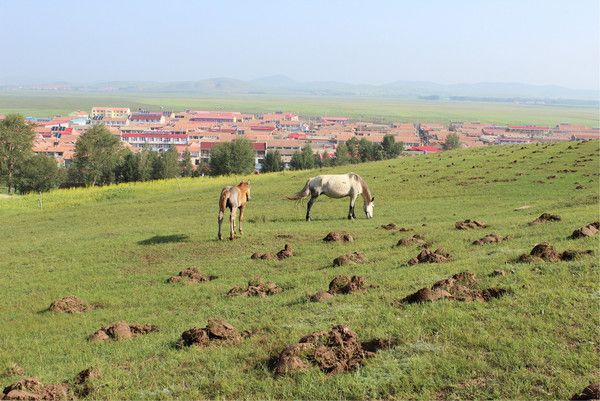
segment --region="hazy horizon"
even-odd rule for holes
[[[600,7],[598,1],[490,1],[483,4],[465,0],[446,2],[435,0],[412,3],[377,1],[368,3],[332,1],[324,4],[314,1],[295,3],[263,1],[252,2],[226,1],[215,4],[202,2],[191,4],[177,0],[165,4],[157,1],[133,1],[125,3],[109,0],[93,5],[65,0],[43,2],[27,1],[1,1],[0,12],[5,18],[0,28],[0,45],[7,55],[0,64],[0,84],[30,84],[56,82],[84,83],[114,81],[147,81],[160,82],[193,81],[224,77],[247,81],[279,74],[300,82],[326,81],[378,85],[399,81],[420,81],[444,84],[513,83],[535,85],[552,85],[575,89],[598,90],[600,83]]]

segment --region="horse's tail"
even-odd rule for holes
[[[309,179],[302,190],[291,196],[285,197],[289,200],[299,200],[307,197],[311,194],[310,193],[309,187],[310,179]]]
[[[220,211],[224,211],[226,209],[227,205],[227,200],[229,199],[230,193],[226,188],[224,188],[221,193],[219,201],[219,209]]]

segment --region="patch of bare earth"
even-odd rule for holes
[[[0,376],[1,377],[21,376],[25,375],[25,370],[21,366],[14,364],[5,369]]]
[[[423,246],[427,245],[427,243],[425,239],[422,235],[418,234],[414,234],[413,236],[405,238],[400,239],[397,243],[396,246],[403,246],[414,245]]]
[[[409,260],[407,264],[412,265],[422,263],[442,263],[451,260],[451,255],[442,248],[439,248],[433,251],[429,249],[424,249],[415,257]]]
[[[201,274],[197,268],[193,267],[192,268],[188,268],[180,272],[176,275],[171,277],[166,281],[169,283],[176,283],[183,282],[193,284],[195,284],[209,281],[218,278],[215,276],[208,276]]]
[[[239,286],[234,287],[228,291],[227,296],[249,296],[264,297],[280,293],[284,290],[275,283],[271,282],[267,282],[258,277],[248,281],[247,287]]]
[[[482,245],[492,243],[496,243],[508,240],[511,238],[509,236],[503,237],[497,234],[493,233],[492,233],[472,242],[473,245]]]
[[[547,222],[552,222],[561,221],[561,217],[560,216],[548,213],[543,213],[536,219],[530,222],[529,225],[534,225],[543,224]]]
[[[92,310],[93,306],[81,299],[77,297],[73,296],[69,296],[53,301],[50,306],[49,310],[54,312],[69,313],[81,313]]]
[[[485,228],[487,227],[487,224],[482,221],[474,220],[466,219],[468,220],[460,221],[455,223],[455,228],[461,230]]]
[[[343,255],[338,257],[333,260],[333,266],[336,267],[352,264],[359,264],[366,263],[368,260],[365,255],[361,252],[354,252],[349,254]]]
[[[529,254],[523,254],[518,258],[518,262],[524,263],[547,262],[569,261],[577,259],[580,256],[593,254],[593,250],[566,250],[562,253],[557,251],[553,246],[546,242],[542,242],[544,243],[536,244]]]
[[[97,369],[92,367],[84,370],[78,373],[74,380],[73,390],[78,397],[87,397],[93,392],[94,388],[93,382],[101,377],[100,371]]]
[[[38,378],[25,378],[7,386],[3,389],[2,400],[50,400],[54,401],[71,399],[73,398],[69,393],[69,386],[66,384],[50,384],[44,385]]]
[[[596,235],[600,229],[600,222],[596,221],[578,229],[574,230],[570,237],[568,238],[575,239],[587,237],[588,237]]]
[[[377,350],[394,347],[398,343],[393,340],[385,340],[375,339],[361,344],[358,336],[346,326],[338,325],[333,327],[328,331],[315,332],[304,337],[296,344],[289,345],[276,358],[273,369],[276,375],[292,374],[315,366],[324,372],[331,375],[346,371],[352,370],[364,364],[366,359],[373,356]]]
[[[293,253],[290,244],[285,244],[283,249],[278,252],[274,255],[273,253],[266,253],[256,252],[251,255],[251,259],[273,260],[274,259],[282,260],[293,256]]]
[[[323,239],[323,241],[328,242],[353,242],[354,240],[353,236],[347,233],[335,232],[329,232]]]
[[[508,290],[501,288],[493,288],[479,289],[475,288],[477,281],[476,274],[469,272],[461,272],[449,278],[441,280],[433,284],[430,288],[426,287],[419,290],[394,303],[400,305],[416,303],[432,302],[442,299],[447,299],[466,302],[475,301],[482,302],[503,296]]]
[[[355,276],[340,275],[333,278],[329,285],[328,291],[319,291],[307,298],[312,302],[322,302],[331,299],[334,295],[341,294],[350,294],[365,291],[372,286],[368,285],[365,278],[361,276]]]
[[[209,319],[206,327],[202,328],[192,328],[185,331],[181,334],[181,338],[178,342],[178,346],[190,346],[205,347],[214,344],[232,344],[239,343],[242,337],[235,327],[221,319]]]
[[[580,393],[573,395],[572,400],[600,400],[600,383],[593,383],[584,388]]]
[[[118,321],[111,325],[103,327],[89,337],[89,341],[103,341],[114,340],[116,341],[123,340],[158,331],[158,327],[150,324],[131,324],[131,325],[124,321]]]

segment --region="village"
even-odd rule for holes
[[[74,156],[77,139],[86,130],[95,124],[103,124],[133,152],[140,152],[144,147],[161,153],[174,145],[180,158],[188,151],[195,166],[209,162],[212,148],[218,143],[231,141],[240,137],[248,139],[252,143],[255,153],[255,168],[259,172],[267,152],[278,150],[287,169],[293,155],[309,143],[314,152],[323,155],[333,156],[337,146],[355,137],[379,144],[387,134],[393,136],[396,142],[403,144],[403,155],[415,155],[441,152],[448,135],[457,133],[462,147],[470,148],[493,145],[600,139],[600,128],[564,122],[555,126],[521,125],[492,125],[479,122],[450,121],[446,124],[422,122],[396,122],[390,123],[359,121],[341,116],[322,116],[318,118],[304,118],[291,112],[273,112],[258,114],[250,114],[232,111],[210,111],[188,110],[179,112],[163,111],[131,110],[125,107],[92,107],[90,112],[76,111],[66,116],[57,116],[45,118],[26,117],[34,127],[35,138],[33,144],[33,152],[54,157],[63,166],[69,166]]]

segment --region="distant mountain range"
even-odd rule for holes
[[[62,82],[42,84],[14,85],[8,84],[0,85],[0,91],[52,91],[69,92],[164,93],[194,95],[230,95],[253,94],[307,96],[382,97],[433,100],[470,100],[501,101],[567,104],[598,104],[600,91],[573,89],[552,85],[536,85],[517,83],[498,83],[488,82],[469,84],[443,84],[419,81],[398,81],[380,85],[360,84],[353,84],[331,81],[300,82],[283,75],[276,75],[247,81],[230,78],[215,78],[192,81],[162,82],[130,81],[114,81],[80,84]]]

